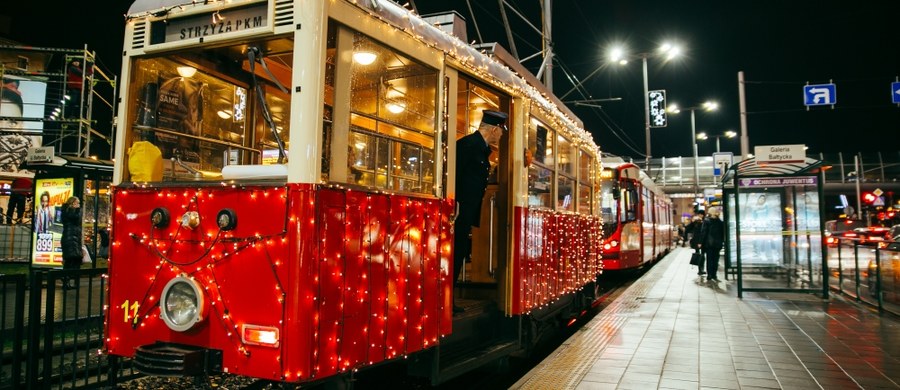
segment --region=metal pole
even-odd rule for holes
[[[860,196],[860,181],[862,177],[860,170],[859,161],[859,156],[854,154],[854,169],[856,174],[855,177],[855,184],[857,205],[856,212],[858,216],[862,216],[862,212]],[[860,218],[854,218],[851,214],[850,219],[858,219]]]
[[[739,71],[738,73],[740,116],[741,134],[740,139],[742,160],[749,158],[749,142],[747,120],[747,118],[744,75],[743,71]]]
[[[695,109],[690,109],[691,117],[691,135],[693,150],[693,160],[694,178],[694,186],[693,190],[696,197],[699,186],[699,180],[698,157],[698,146],[696,141],[695,118]]]
[[[544,84],[551,93],[553,90],[553,57],[554,55],[552,47],[549,43],[552,42],[552,0],[545,0],[543,9],[544,19],[544,33],[543,35],[545,51],[546,65],[544,76]]]
[[[648,72],[647,55],[642,55],[643,85],[643,100],[645,111],[645,122],[646,156],[646,163],[645,168],[647,172],[648,176],[652,177],[650,165],[651,156],[650,123],[650,113],[648,97],[649,93],[648,80]]]
[[[719,153],[720,153],[720,136],[716,136],[715,138],[716,142],[716,152]]]

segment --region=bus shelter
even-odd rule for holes
[[[70,196],[77,196],[82,202],[82,228],[84,243],[91,254],[92,268],[96,266],[98,257],[104,257],[108,246],[107,224],[109,219],[109,190],[113,169],[113,162],[73,156],[54,156],[48,162],[26,162],[21,167],[35,172],[33,198],[33,214],[34,228],[31,241],[31,267],[62,267],[62,253],[60,243],[62,232],[62,206]]]
[[[727,233],[725,249],[726,273],[736,277],[739,299],[745,291],[822,293],[825,298],[828,294],[827,273],[823,267],[823,259],[827,259],[823,240],[824,235],[823,168],[822,161],[809,158],[802,162],[793,163],[761,164],[751,157],[729,168],[722,180],[725,221]]]

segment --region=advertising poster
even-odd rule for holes
[[[0,171],[7,172],[18,172],[20,165],[24,162],[29,148],[41,146],[41,136],[25,135],[21,130],[39,130],[43,128],[44,107],[47,87],[46,82],[36,81],[10,75],[4,75],[2,81],[2,88],[0,88],[0,117],[13,118],[22,118],[18,120],[0,120],[0,127],[4,130],[0,137]]]
[[[205,91],[205,84],[185,77],[174,77],[166,80],[161,80],[159,84],[156,121],[158,127],[197,137],[201,135],[202,109]],[[157,135],[158,140],[157,145],[161,150],[164,158],[170,158],[175,155],[184,162],[199,164],[199,142],[196,138],[180,137],[161,133]]]
[[[74,178],[45,178],[36,180],[35,190],[34,227],[32,251],[32,266],[43,267],[62,267],[62,251],[60,242],[62,234],[61,212],[64,202],[74,194]]]
[[[779,265],[783,263],[782,219],[781,209],[782,199],[780,193],[740,193],[741,217],[740,226],[742,245],[742,262],[746,265]]]

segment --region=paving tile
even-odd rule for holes
[[[670,371],[686,372],[695,373],[699,373],[699,364],[682,364],[668,363],[664,365],[663,373]],[[678,363],[684,363],[683,361]]]
[[[738,377],[738,383],[742,386],[751,386],[769,388],[782,388],[778,381],[773,379],[751,378],[744,378]]]
[[[695,381],[689,381],[663,378],[659,384],[659,389],[666,389],[689,390],[695,390],[699,388],[699,382]]]
[[[691,372],[676,371],[670,370],[664,370],[662,373],[662,379],[672,379],[686,381],[691,381],[695,382],[699,380],[699,373],[695,371]]]
[[[760,379],[770,379],[774,380],[776,378],[774,373],[771,371],[763,371],[743,370],[739,370],[735,371],[738,378],[744,378],[749,379],[753,378]]]
[[[720,379],[712,378],[700,377],[700,384],[702,388],[707,388],[730,389],[740,389],[740,385],[737,381],[733,380]]]
[[[621,381],[622,383],[627,382],[647,382],[658,383],[661,378],[661,373],[642,373],[630,372],[626,371],[626,373],[622,375]]]
[[[617,388],[617,384],[613,383],[607,383],[587,382],[583,382],[578,383],[575,389],[578,390],[614,390]]]
[[[605,373],[601,373],[589,372],[583,378],[582,376],[582,381],[596,382],[605,383],[617,383],[621,380],[622,374]]]
[[[626,367],[619,367],[599,366],[596,364],[590,368],[589,374],[595,374],[613,376],[620,376],[625,373]]]

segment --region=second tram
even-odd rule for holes
[[[602,166],[601,206],[604,225],[604,235],[602,251],[604,270],[618,270],[635,269],[660,259],[673,248],[675,236],[672,202],[647,174],[636,165],[617,158],[605,157]]]

